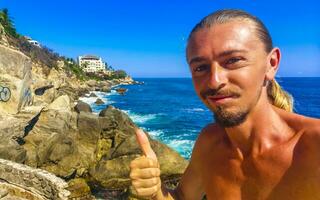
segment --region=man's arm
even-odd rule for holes
[[[203,195],[203,191],[201,178],[200,174],[199,161],[200,156],[199,149],[199,142],[197,141],[194,148],[190,162],[185,172],[182,177],[180,182],[178,186],[175,190],[171,190],[167,189],[164,185],[161,185],[159,165],[155,154],[151,148],[148,140],[146,136],[142,130],[137,130],[137,139],[140,146],[144,154],[144,156],[137,158],[131,162],[130,166],[131,170],[130,177],[132,181],[132,184],[138,196],[145,198],[150,198],[156,200],[170,200],[175,199],[192,200],[201,199]]]

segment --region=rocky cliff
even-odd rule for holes
[[[78,97],[92,90],[109,92],[112,86],[119,84],[128,84],[133,83],[133,79],[105,81],[80,81],[73,75],[64,72],[62,61],[57,68],[48,68],[44,64],[32,62],[30,58],[9,45],[4,34],[0,35],[0,154],[0,158],[9,160],[43,170],[63,179],[67,183],[70,194],[68,198],[73,199],[93,199],[92,193],[97,193],[105,199],[129,199],[131,195],[129,173],[129,162],[142,153],[136,142],[134,130],[136,126],[124,112],[111,106],[107,107],[98,115],[91,113],[90,107],[81,101],[76,105]],[[152,146],[158,156],[161,168],[161,177],[164,182],[171,183],[177,181],[187,166],[187,161],[174,151],[165,145],[150,138]],[[39,195],[44,199],[59,199],[48,195]]]

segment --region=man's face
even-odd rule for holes
[[[193,83],[197,94],[206,106],[215,113],[215,117],[217,122],[226,127],[234,126],[243,122],[247,116],[257,103],[263,88],[266,71],[267,61],[267,54],[264,49],[265,48],[263,44],[256,35],[255,29],[253,24],[246,21],[237,20],[221,24],[217,24],[209,28],[204,28],[194,33],[190,39],[187,48],[187,59],[192,75]]]

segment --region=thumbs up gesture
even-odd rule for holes
[[[147,136],[141,129],[137,129],[136,132],[137,141],[144,155],[133,160],[130,164],[131,171],[130,174],[130,178],[132,182],[133,187],[135,190],[138,196],[143,198],[162,199],[161,183],[160,176],[160,170],[158,161],[156,155],[151,147]]]

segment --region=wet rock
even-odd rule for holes
[[[126,91],[127,93],[127,89],[125,88],[117,88],[116,90],[119,94],[123,95]]]
[[[95,102],[95,104],[100,105],[104,104],[104,100],[103,102],[99,97]]]
[[[96,97],[98,96],[94,93],[90,93],[89,97]]]

